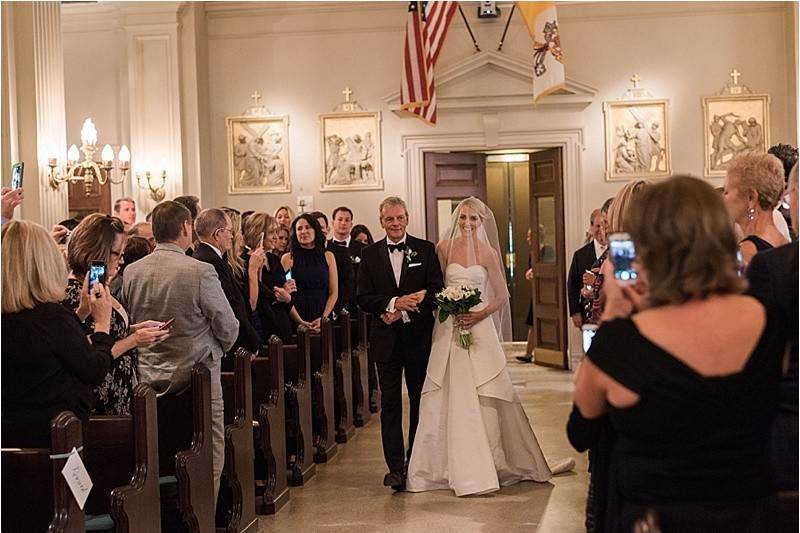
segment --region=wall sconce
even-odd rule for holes
[[[110,181],[115,184],[123,183],[129,167],[131,154],[127,146],[123,145],[118,154],[118,162],[119,178],[115,179],[112,174],[114,167],[114,154],[110,145],[106,144],[103,148],[101,154],[101,162],[95,162],[94,155],[97,151],[97,131],[91,118],[86,118],[81,131],[81,139],[82,145],[80,150],[83,154],[83,161],[79,161],[80,156],[79,149],[73,144],[69,149],[67,155],[67,165],[64,171],[58,168],[57,152],[54,145],[48,157],[49,175],[49,183],[51,188],[57,191],[61,184],[68,182],[72,183],[83,181],[85,193],[89,197],[93,188],[93,183],[96,179],[101,186]]]
[[[142,169],[136,173],[137,184],[141,189],[149,191],[150,198],[157,202],[161,202],[165,197],[166,193],[165,186],[167,177],[166,162],[160,165],[162,169],[159,175],[153,172],[149,163],[145,163]]]

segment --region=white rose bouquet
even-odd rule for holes
[[[436,302],[439,308],[439,322],[442,323],[446,321],[448,317],[467,313],[473,307],[481,303],[481,292],[478,288],[448,286],[436,294]],[[462,329],[458,324],[453,324],[457,331],[459,344],[466,350],[472,343],[473,338],[470,331]]]

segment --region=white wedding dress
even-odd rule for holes
[[[434,329],[431,354],[421,398],[419,421],[408,471],[406,489],[411,492],[445,489],[452,489],[457,496],[487,493],[523,480],[548,481],[552,475],[510,379],[503,350],[491,319],[486,319],[472,326],[473,343],[468,350],[462,348],[454,335],[453,320],[451,316],[443,323],[437,322]],[[479,264],[466,267],[452,262],[445,271],[445,285],[478,287],[486,295],[487,270]]]

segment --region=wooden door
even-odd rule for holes
[[[565,271],[563,187],[562,161],[560,147],[530,154],[529,162],[530,188],[530,217],[532,233],[532,246],[531,261],[534,272],[532,291],[534,314],[534,354],[536,364],[568,369],[565,282]]]
[[[82,218],[87,215],[93,213],[98,213],[111,214],[111,200],[110,181],[101,186],[97,180],[93,180],[87,194],[87,188],[85,182],[81,181],[68,184],[68,204],[70,217],[75,217]]]
[[[486,163],[484,154],[476,153],[462,152],[460,153],[424,153],[426,191],[426,206],[427,219],[426,228],[427,238],[434,242],[438,242],[442,228],[440,224],[449,224],[450,216],[460,201],[470,196],[474,196],[486,202]],[[411,210],[416,206],[410,206]]]

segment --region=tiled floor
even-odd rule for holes
[[[493,533],[537,532],[544,533],[582,533],[586,490],[588,480],[586,456],[575,453],[566,440],[565,425],[571,406],[572,373],[517,362],[513,358],[517,348],[508,348],[509,370],[537,437],[549,462],[570,456],[576,459],[576,471],[557,476],[548,483],[525,482],[486,496],[458,498],[449,491],[394,494],[381,483],[386,470],[382,457],[379,422],[375,416],[366,427],[359,429],[351,441],[339,447],[339,453],[330,463],[318,466],[316,477],[304,486],[291,489],[291,502],[276,515],[260,518],[260,532],[271,533],[363,532],[368,533],[466,533],[470,532]]]

